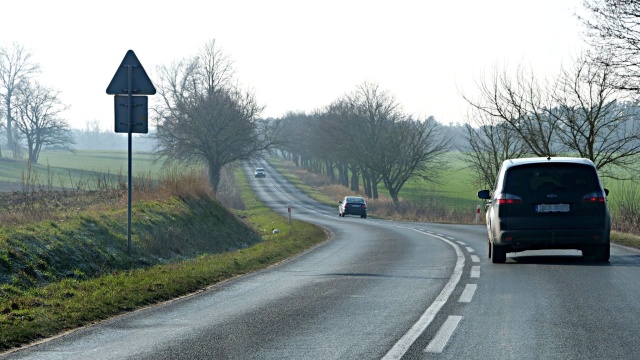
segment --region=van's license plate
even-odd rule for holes
[[[538,204],[540,205],[536,205],[536,212],[540,213],[559,212],[569,212],[570,208],[569,204]]]

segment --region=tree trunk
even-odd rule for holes
[[[378,199],[379,198],[378,193],[378,187],[377,183],[374,178],[373,176],[372,178],[371,184],[372,186],[372,195],[374,199]]]
[[[215,196],[217,194],[217,190],[220,182],[220,175],[221,177],[220,167],[216,165],[209,162],[208,171],[208,175],[210,184],[212,188],[212,190]]]
[[[7,110],[6,119],[7,119],[6,123],[7,139],[7,143],[9,147],[11,147],[13,143],[12,132],[12,127],[11,106],[11,101],[12,91],[8,91],[6,95],[6,112]]]
[[[352,166],[351,169],[352,174],[351,177],[350,188],[353,192],[358,193],[359,191],[359,171],[358,166]]]
[[[367,170],[363,170],[363,185],[365,193],[365,194],[368,198],[372,198],[373,196],[372,195],[371,178],[370,174]]]
[[[389,192],[389,194],[393,201],[395,207],[398,208],[399,206],[398,192],[394,189],[392,187],[388,186],[387,188]]]

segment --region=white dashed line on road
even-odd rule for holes
[[[478,255],[471,255],[471,258],[472,262],[477,263],[481,262],[480,261],[480,259]]]
[[[477,288],[477,284],[467,284],[460,297],[458,301],[463,303],[467,303],[471,302]]]
[[[466,249],[469,253],[473,253],[476,251],[472,248],[467,246]]]
[[[473,278],[479,278],[480,276],[480,266],[472,266],[471,271],[470,277],[471,276]]]
[[[461,245],[466,246],[466,243],[462,241],[457,241],[457,243]]]
[[[459,323],[463,316],[449,316],[430,343],[429,344],[424,351],[431,353],[441,353],[446,345],[451,336],[457,327]]]

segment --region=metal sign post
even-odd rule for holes
[[[107,94],[114,95],[115,113],[115,132],[128,132],[128,190],[127,251],[130,255],[132,244],[131,238],[132,208],[132,133],[147,133],[148,129],[148,121],[147,116],[148,112],[146,96],[138,96],[141,95],[154,95],[156,90],[137,57],[133,51],[129,50],[126,54],[120,66],[116,72],[107,89]],[[126,103],[121,100],[118,95],[126,95],[127,99]],[[126,107],[126,112],[121,111],[121,107]],[[123,116],[126,117],[126,122],[121,121]]]

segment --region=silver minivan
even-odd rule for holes
[[[488,234],[489,255],[493,263],[505,263],[506,253],[540,249],[577,249],[582,251],[583,256],[593,258],[597,261],[608,262],[610,255],[610,215],[607,203],[608,190],[604,189],[593,162],[589,159],[565,157],[530,158],[510,159],[503,162],[495,183],[493,191],[483,189],[477,193],[479,198],[488,200],[486,215],[486,222]]]

